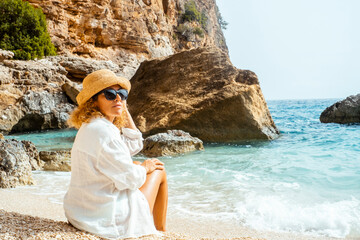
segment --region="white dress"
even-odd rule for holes
[[[144,167],[133,164],[131,156],[139,152],[143,147],[141,131],[125,128],[122,129],[122,135],[118,128],[105,118],[95,118],[91,122],[82,124],[76,136],[71,153],[71,180],[69,188],[64,198],[64,206],[65,214],[69,222],[78,229],[85,230],[98,236],[110,239],[136,237],[153,234],[158,234],[155,228],[153,220],[148,203],[145,197],[139,189],[145,181],[146,177],[146,171]]]

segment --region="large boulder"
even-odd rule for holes
[[[194,151],[197,150],[204,150],[203,143],[200,139],[191,136],[190,134],[180,130],[169,130],[165,133],[160,133],[147,137],[144,141],[144,146],[142,152],[145,155],[149,157],[170,156]]]
[[[29,157],[26,152],[22,143],[16,140],[0,140],[0,188],[13,188],[17,186],[24,185],[30,185],[35,183],[32,177],[31,167]]]
[[[329,107],[328,107],[321,113],[320,117],[320,121],[323,123],[339,123],[343,124],[352,123],[360,123],[360,94],[356,94],[358,95],[352,95],[341,101],[339,101]]]
[[[200,48],[179,53],[164,59],[143,62],[134,76],[131,80],[132,88],[128,101],[130,110],[139,129],[146,135],[155,134],[170,129],[181,129],[204,141],[211,142],[234,142],[252,139],[272,139],[278,136],[278,131],[273,121],[262,93],[255,73],[247,70],[239,70],[232,65],[226,53],[214,47]]]

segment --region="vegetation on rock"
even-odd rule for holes
[[[49,33],[47,32],[46,19],[41,9],[35,8],[25,1],[19,0],[0,0],[0,48],[14,52],[15,56],[13,57],[16,59],[28,60],[38,58],[49,55],[56,55],[56,50],[50,39]]]
[[[202,29],[198,27],[195,27],[193,31],[193,33],[201,37],[205,36],[204,35],[204,33]]]
[[[195,21],[201,24],[202,28],[205,29],[206,29],[208,18],[206,14],[204,12],[200,13],[194,1],[192,0],[185,4],[185,12],[182,16],[183,21],[189,21],[187,22]]]
[[[181,16],[181,20],[182,24],[179,24],[177,28],[177,32],[181,33],[183,36],[186,33],[191,33],[196,35],[202,38],[204,37],[204,30],[207,31],[208,17],[204,11],[200,12],[194,0],[191,0],[186,3],[185,4],[185,11]],[[221,29],[226,29],[228,24],[222,17],[220,12],[217,6],[215,6],[216,8],[216,17]],[[194,28],[194,24],[184,24],[185,22],[192,23],[196,22],[194,23],[199,26]]]

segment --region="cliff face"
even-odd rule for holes
[[[188,49],[206,46],[214,45],[227,52],[227,48],[223,34],[217,20],[217,11],[215,0],[194,0],[200,12],[204,12],[208,18],[203,34],[194,34],[192,30],[199,26],[195,23],[189,23],[183,24],[181,15],[185,10],[185,0],[85,0],[81,1],[73,0],[28,0],[32,5],[42,8],[47,17],[48,27],[52,40],[61,55],[78,55],[84,57],[89,57],[101,60],[111,60],[124,68],[130,68],[129,72],[134,73],[138,66],[143,60],[166,56]]]
[[[140,130],[147,134],[152,134],[168,129],[182,129],[209,142],[234,142],[246,139],[274,139],[278,133],[268,110],[255,74],[251,72],[237,69],[233,66],[228,58],[228,50],[217,18],[218,14],[215,0],[27,0],[33,5],[42,8],[47,17],[48,27],[53,42],[57,48],[59,56],[32,61],[24,61],[8,60],[12,54],[0,51],[0,128],[0,132],[9,133],[49,129],[66,128],[66,120],[75,106],[74,99],[84,77],[95,70],[106,68],[131,80],[133,86],[129,100],[130,109]],[[185,9],[192,9],[184,18]],[[194,17],[197,21],[188,21]]]

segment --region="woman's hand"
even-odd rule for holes
[[[123,107],[124,105],[124,110],[126,114],[127,121],[125,122],[127,122],[125,126],[127,128],[134,129],[132,130],[137,130],[136,126],[128,109],[127,103],[125,99],[123,102],[122,100]]]
[[[147,174],[149,174],[153,172],[155,170],[163,170],[164,168],[164,163],[159,160],[155,158],[151,159],[148,159],[144,161],[141,165],[142,166],[146,169]]]
[[[127,100],[122,100],[122,103],[125,111],[128,111]]]

